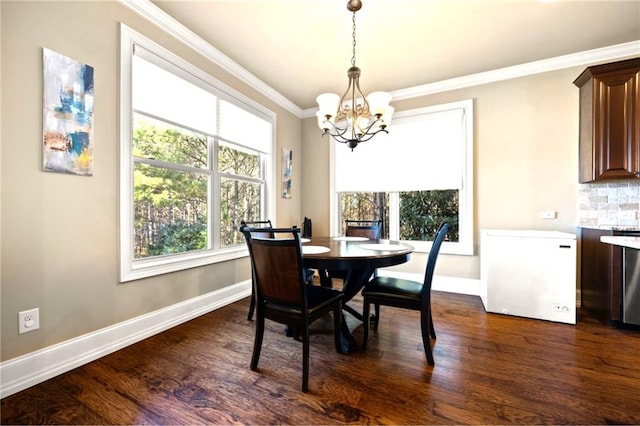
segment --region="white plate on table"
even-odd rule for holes
[[[312,241],[308,238],[301,237],[300,239],[301,243],[306,243]]]
[[[407,246],[395,244],[387,244],[381,243],[379,244],[366,244],[360,245],[360,247],[368,250],[383,251],[397,251],[406,250]]]
[[[305,254],[316,254],[325,253],[330,251],[330,248],[323,246],[316,246],[311,245],[307,246],[302,246],[302,253]]]
[[[337,241],[365,241],[369,240],[369,238],[357,236],[343,236],[339,237],[334,237],[333,239]]]

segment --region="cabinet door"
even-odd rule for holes
[[[636,71],[623,70],[594,76],[593,83],[593,102],[594,107],[593,138],[595,145],[595,180],[614,179],[626,179],[640,177],[640,137],[639,100],[640,72]]]
[[[612,231],[606,231],[584,228],[581,231],[582,242],[581,240],[581,306],[602,321],[606,323],[610,322],[612,313],[611,308],[611,294],[613,246],[600,242],[600,237],[604,235],[612,235]]]

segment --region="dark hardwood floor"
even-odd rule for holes
[[[383,307],[380,328],[371,334],[367,353],[336,354],[330,331],[330,318],[316,322],[311,340],[310,393],[301,393],[301,343],[284,336],[282,326],[268,321],[258,372],[249,371],[254,331],[253,322],[247,321],[248,299],[237,302],[2,400],[1,405],[1,424],[332,424],[355,423],[394,424],[640,424],[640,332],[619,330],[602,325],[581,311],[576,326],[486,313],[478,297],[433,292],[434,321],[438,337],[434,347],[435,367],[427,366],[422,347],[417,313]],[[362,338],[361,326],[351,317],[350,324],[358,341]],[[357,299],[350,303],[360,309]]]

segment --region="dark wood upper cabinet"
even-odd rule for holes
[[[580,88],[579,169],[579,179],[580,183],[621,179],[640,179],[640,57],[628,60],[594,66],[586,68],[573,83]]]

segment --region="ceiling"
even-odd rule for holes
[[[356,64],[362,69],[361,86],[365,94],[376,90],[392,91],[609,46],[640,40],[640,1],[486,0],[363,0],[362,9],[356,14],[357,34]],[[352,48],[352,14],[347,9],[345,0],[151,0],[154,4],[302,109],[315,107],[315,97],[322,92],[343,93],[347,84],[346,71],[351,64]]]

